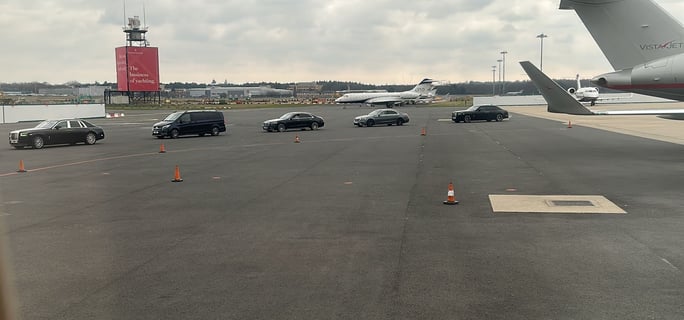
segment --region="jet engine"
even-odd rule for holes
[[[575,94],[576,90],[576,89],[572,87],[568,89],[567,92],[571,94]]]

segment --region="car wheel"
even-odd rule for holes
[[[396,125],[398,126],[402,126],[404,122],[405,121],[401,118],[400,118],[396,120]]]
[[[95,144],[95,143],[97,139],[95,133],[91,132],[90,132],[86,135],[85,139],[85,143],[88,145],[90,145]]]
[[[44,144],[44,141],[42,137],[40,136],[35,136],[33,139],[33,145],[34,149],[39,149],[43,148]]]
[[[471,116],[467,115],[465,116],[464,117],[464,122],[469,123],[471,122]]]
[[[215,127],[212,127],[211,131],[211,135],[214,136],[218,136],[220,132],[218,127],[214,126]]]
[[[316,122],[312,122],[310,126],[312,130],[317,130],[319,127],[318,123]]]
[[[497,114],[496,116],[496,120],[497,122],[501,122],[503,119],[503,115],[501,114]]]
[[[374,120],[370,119],[368,121],[367,119],[366,126],[368,127],[372,127],[374,124]]]
[[[179,133],[178,129],[173,129],[170,133],[170,137],[173,139],[175,139],[179,137]]]
[[[277,128],[279,132],[284,132],[286,131],[286,127],[285,125],[281,123],[282,124],[279,124]]]

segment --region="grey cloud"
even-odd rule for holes
[[[434,73],[447,80],[488,80],[488,69],[495,64],[501,50],[509,50],[510,68],[519,60],[538,60],[540,42],[534,37],[541,32],[550,34],[544,65],[552,72],[566,73],[568,68],[582,68],[589,72],[606,71],[609,66],[574,12],[557,10],[559,0],[456,0],[452,1],[360,0],[299,1],[279,0],[208,0],[188,1],[166,0],[126,0],[126,16],[143,16],[143,1],[145,6],[145,21],[149,27],[148,40],[160,49],[160,67],[163,81],[207,81],[213,77],[232,81],[282,81],[332,79],[390,83]],[[25,1],[5,0],[0,3],[0,28],[14,31],[0,33],[0,41],[13,44],[12,49],[0,51],[0,60],[16,61],[0,74],[0,82],[22,81],[27,79],[58,82],[72,80],[78,75],[101,81],[114,79],[113,47],[124,45],[122,27],[125,23],[122,1],[98,0],[56,0],[41,2],[40,6]],[[684,4],[674,0],[656,0],[673,14],[684,12]],[[63,69],[75,69],[79,66],[87,66],[62,80]],[[76,46],[80,55],[70,54]]]

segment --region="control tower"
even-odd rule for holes
[[[129,104],[136,103],[161,103],[159,75],[158,48],[149,46],[149,43],[146,38],[148,27],[142,27],[138,15],[128,19],[128,25],[123,27],[123,31],[126,35],[126,46],[115,48],[116,58],[117,90],[110,90],[105,93],[105,102],[111,104],[112,102],[112,96],[126,96]]]

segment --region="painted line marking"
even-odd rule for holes
[[[5,177],[47,170],[72,166],[106,161],[131,158],[160,155],[158,151],[154,152],[150,152],[106,157],[72,162],[36,168],[28,169],[26,173],[11,172],[5,173],[0,173],[0,177]],[[244,148],[263,147],[292,144],[291,140],[289,142],[279,142],[259,143],[242,145],[222,146],[202,148],[193,148],[170,151],[166,151],[169,152],[177,153],[184,152],[192,152],[208,150]],[[403,139],[410,138],[417,138],[422,137],[418,134],[414,135],[381,136],[367,137],[361,137],[365,140]],[[312,140],[307,140],[307,143],[324,143],[339,142],[358,141],[360,137],[351,137],[349,138],[326,139]],[[439,135],[452,135],[450,134],[436,134]]]
[[[676,266],[671,263],[666,259],[664,258],[660,258],[660,259],[671,267],[676,270],[679,270]]]

